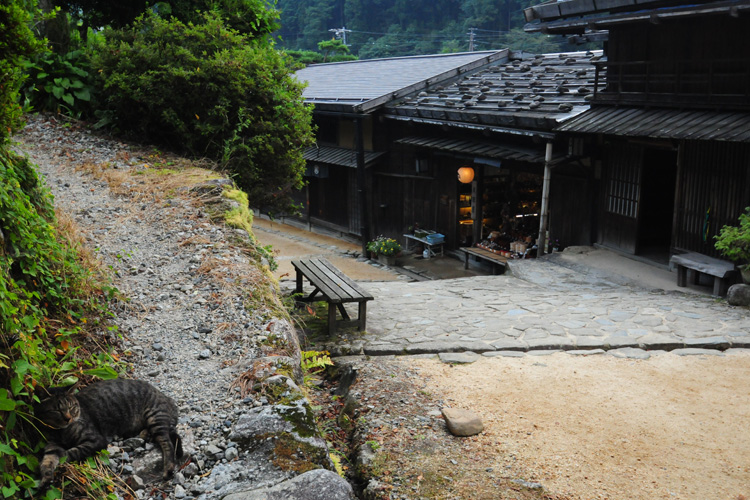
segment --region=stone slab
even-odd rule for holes
[[[712,349],[688,348],[682,348],[678,349],[671,350],[672,353],[680,356],[701,355],[720,356],[724,356],[724,353],[718,350]]]
[[[625,347],[608,351],[609,354],[615,357],[619,358],[623,358],[645,360],[649,359],[652,355],[640,348]]]
[[[524,352],[516,351],[510,351],[504,350],[502,351],[494,351],[482,353],[483,356],[488,357],[508,357],[518,358],[526,356]]]
[[[468,352],[454,353],[439,353],[438,356],[440,360],[444,363],[453,364],[468,364],[476,362],[480,358],[479,354],[473,352],[467,351]]]

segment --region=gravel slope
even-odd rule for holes
[[[245,451],[227,437],[241,415],[269,404],[268,399],[259,395],[242,397],[231,385],[252,360],[264,355],[270,335],[283,336],[286,325],[261,306],[256,314],[249,313],[242,304],[249,295],[266,285],[267,276],[251,263],[243,251],[241,240],[247,240],[247,233],[211,221],[205,208],[189,190],[167,184],[152,190],[152,181],[160,182],[158,171],[152,167],[181,161],[144,147],[134,146],[95,136],[82,126],[64,124],[48,116],[33,116],[17,138],[17,150],[29,155],[53,192],[57,209],[70,215],[77,223],[90,248],[115,275],[115,284],[130,301],[117,309],[114,321],[124,339],[123,344],[135,378],[148,380],[176,401],[180,409],[179,431],[192,461],[169,483],[152,482],[149,470],[160,458],[158,453],[144,453],[153,447],[136,440],[109,448],[139,497],[218,498],[231,491],[270,486],[297,474],[274,467],[261,451]],[[90,174],[104,170],[106,181]],[[239,455],[246,462],[233,469]],[[128,476],[133,470],[138,477]]]

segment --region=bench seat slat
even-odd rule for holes
[[[727,278],[735,272],[735,266],[733,263],[693,252],[673,255],[670,259],[674,264],[696,270],[705,274],[720,278]]]
[[[292,261],[293,266],[301,271],[313,285],[317,287],[332,303],[353,302],[368,300],[373,300],[373,297],[362,289],[325,259],[307,259],[309,260]]]

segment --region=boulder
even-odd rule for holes
[[[729,287],[726,299],[729,304],[736,306],[750,306],[750,285],[744,284],[736,284]]]
[[[355,500],[354,494],[351,485],[335,473],[324,469],[317,469],[305,473],[271,487],[249,491],[233,493],[225,496],[223,500]]]
[[[481,418],[476,414],[468,410],[449,408],[443,408],[442,413],[449,431],[453,435],[462,437],[475,435],[483,431],[483,424]]]

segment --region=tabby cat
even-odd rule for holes
[[[40,465],[41,487],[49,486],[61,458],[66,456],[69,461],[76,461],[93,455],[98,451],[105,448],[115,435],[124,438],[135,436],[145,430],[153,441],[161,448],[164,468],[163,478],[167,479],[171,475],[177,460],[183,456],[181,440],[176,431],[178,409],[173,401],[147,382],[128,379],[116,379],[94,383],[81,389],[76,395],[71,388],[51,388],[47,390],[49,397],[42,399],[35,407],[35,416],[43,423],[48,441]]]

